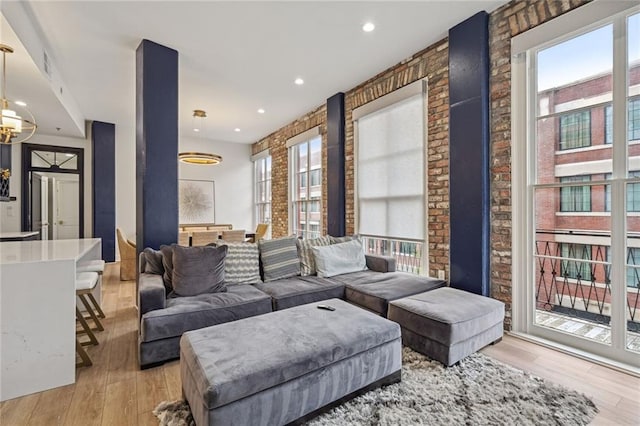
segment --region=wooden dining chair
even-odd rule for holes
[[[218,241],[219,236],[219,232],[215,231],[193,231],[191,237],[191,246],[205,246],[208,244]]]
[[[243,229],[241,230],[232,230],[222,231],[222,239],[227,242],[244,242],[245,240],[245,230]]]
[[[258,242],[259,240],[264,238],[267,233],[269,226],[269,224],[263,223],[259,223],[256,228],[254,237],[252,238],[251,242]]]

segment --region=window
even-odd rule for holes
[[[560,150],[572,149],[590,146],[591,145],[590,130],[590,111],[583,111],[560,116]]]
[[[425,191],[426,182],[424,141],[425,135],[424,121],[425,113],[425,81],[418,81],[355,110],[353,115],[356,135],[356,232],[362,235],[368,252],[396,257],[398,270],[420,274],[427,271]]]
[[[257,223],[264,223],[271,224],[271,156],[266,156],[266,157],[258,159],[254,161],[255,191],[255,199],[256,219]],[[271,226],[267,230],[267,238],[270,236]]]
[[[626,185],[627,191],[626,195],[627,199],[627,212],[640,212],[640,183],[629,183]],[[605,211],[611,211],[611,185],[606,185],[605,190]],[[629,177],[640,177],[640,171],[629,171]],[[606,174],[604,179],[611,179],[611,174]]]
[[[321,205],[322,190],[321,186],[322,172],[322,140],[316,130],[314,135],[305,140],[295,143],[288,143],[290,152],[290,168],[291,216],[291,233],[304,238],[316,238],[320,236],[322,231],[321,220],[322,220]]]
[[[626,262],[627,264],[627,287],[640,287],[640,248],[636,248],[628,247],[628,253]]]
[[[640,140],[640,98],[636,98],[629,101],[628,106],[628,141],[635,141]],[[612,108],[610,105],[605,108],[605,143],[611,144],[613,140],[612,128],[613,124],[612,117]]]
[[[589,245],[569,243],[559,243],[560,255],[563,259],[561,263],[561,277],[586,281],[591,281],[592,277],[591,268],[591,263],[581,261],[584,260],[591,260],[591,246]]]
[[[560,212],[591,212],[591,186],[566,186],[560,188]],[[591,180],[591,176],[572,176],[559,178],[561,183],[572,182],[587,182]]]

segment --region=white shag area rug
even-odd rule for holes
[[[594,418],[598,410],[593,402],[583,395],[513,368],[480,353],[473,354],[452,367],[447,367],[405,347],[403,353],[402,382],[373,390],[339,406],[307,422],[311,426],[332,426],[355,425],[360,426],[391,425],[586,425]],[[154,411],[162,426],[195,426],[186,401],[161,402]]]

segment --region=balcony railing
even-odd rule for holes
[[[609,324],[611,315],[611,264],[608,246],[604,245],[555,241],[558,236],[568,234],[563,231],[537,231],[535,252],[536,265],[536,309],[552,311],[584,319],[601,324]],[[640,260],[632,247],[627,250],[626,274],[627,330],[635,332],[640,331]],[[571,236],[583,235],[585,241],[589,241],[589,237],[600,237],[604,235],[572,231]]]
[[[389,256],[396,258],[396,270],[416,274],[422,274],[423,242],[407,240],[391,239],[382,237],[361,235],[361,239],[366,253]]]

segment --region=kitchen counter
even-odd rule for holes
[[[38,239],[40,233],[37,231],[28,231],[26,232],[0,232],[0,242],[11,241],[19,241],[34,240]]]
[[[75,349],[75,310],[76,306],[75,279],[77,261],[101,259],[101,239],[77,239],[73,240],[23,241],[0,242],[0,401],[74,383],[76,358]],[[95,296],[100,302],[100,284],[96,287]]]

